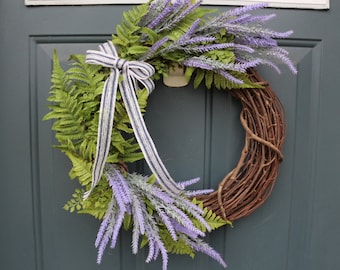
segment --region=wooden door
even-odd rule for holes
[[[122,232],[118,248],[107,252],[101,265],[96,265],[96,250],[93,243],[100,222],[89,216],[70,214],[61,208],[70,197],[77,184],[69,180],[68,173],[70,163],[63,154],[51,147],[55,142],[50,122],[43,122],[42,118],[47,112],[47,98],[49,92],[53,50],[57,50],[64,65],[70,53],[82,53],[108,39],[121,19],[122,11],[129,9],[131,5],[88,6],[26,7],[23,0],[0,0],[0,67],[1,97],[0,101],[1,185],[0,203],[2,210],[0,221],[1,245],[0,268],[6,270],[33,269],[31,270],[160,269],[160,262],[144,264],[145,256],[142,251],[136,256],[131,254],[129,233]],[[251,215],[235,222],[234,228],[226,228],[213,232],[207,240],[224,256],[231,270],[294,270],[299,269],[320,270],[333,270],[339,268],[340,187],[339,140],[340,91],[339,60],[340,34],[338,27],[340,20],[340,1],[332,1],[330,11],[280,9],[266,10],[277,13],[277,18],[269,23],[269,27],[279,30],[295,29],[292,38],[280,43],[290,51],[299,71],[297,76],[291,75],[285,68],[282,75],[278,75],[265,68],[258,69],[279,96],[286,110],[288,131],[280,174],[271,197],[261,208]],[[240,104],[224,92],[201,89],[194,90],[191,85],[182,89],[167,88],[160,82],[150,100],[146,120],[161,155],[173,176],[182,180],[197,176],[202,177],[202,186],[215,188],[222,177],[236,165],[242,147],[244,135],[238,119]],[[194,260],[187,257],[170,256],[169,269],[222,269],[219,265],[205,256],[199,256]]]

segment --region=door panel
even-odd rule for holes
[[[5,0],[0,3],[0,29],[2,98],[0,107],[1,123],[4,128],[0,138],[2,152],[1,165],[1,185],[4,190],[0,202],[6,208],[0,220],[1,242],[0,269],[70,270],[75,269],[160,269],[160,262],[144,264],[145,256],[143,249],[137,256],[132,255],[130,246],[131,238],[129,232],[122,232],[117,249],[106,252],[101,265],[96,265],[96,250],[93,243],[100,222],[89,216],[70,214],[61,208],[70,197],[77,183],[68,179],[70,164],[66,157],[51,146],[56,143],[51,128],[51,122],[43,122],[42,117],[47,111],[53,50],[56,49],[64,66],[70,53],[83,53],[109,38],[120,18],[123,10],[130,9],[129,5],[81,7],[25,7],[22,2]],[[340,240],[337,232],[340,222],[338,211],[340,190],[338,153],[340,145],[337,141],[340,131],[338,123],[339,107],[336,103],[340,96],[335,86],[340,84],[335,65],[339,57],[336,53],[340,38],[336,31],[328,28],[339,21],[340,3],[333,3],[331,11],[274,10],[279,17],[269,26],[278,30],[295,29],[294,39],[281,41],[281,45],[287,48],[298,67],[298,76],[291,75],[284,67],[281,76],[265,68],[258,69],[278,95],[286,110],[287,136],[284,152],[285,157],[272,195],[264,205],[251,215],[235,222],[234,228],[224,228],[214,232],[207,239],[212,246],[222,253],[231,270],[257,270],[336,269],[340,261],[337,251]],[[215,187],[225,174],[235,166],[243,146],[244,134],[239,121],[240,104],[224,91],[195,89],[190,85],[181,89],[168,88],[158,81],[156,90],[150,97],[145,119],[162,158],[173,177],[179,181],[198,176],[201,180],[197,187]],[[198,255],[195,260],[181,256],[170,256],[169,270],[187,267],[201,269],[222,269],[219,265],[205,256]],[[319,22],[317,26],[311,27],[315,22]]]

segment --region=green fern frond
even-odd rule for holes
[[[158,35],[155,31],[151,29],[146,27],[142,27],[140,30],[141,34],[146,36],[146,39],[150,45],[152,45],[158,41],[159,40],[159,36]]]
[[[84,55],[72,55],[70,59],[71,61],[71,67],[65,71],[61,67],[57,54],[55,52],[54,57],[54,64],[52,76],[52,84],[49,100],[51,104],[49,107],[50,111],[44,116],[44,120],[54,120],[52,127],[59,144],[56,147],[63,151],[71,161],[72,167],[69,173],[71,179],[77,178],[80,185],[88,187],[92,180],[92,163],[95,157],[99,114],[100,96],[109,71],[95,65],[87,65]],[[130,126],[130,122],[120,94],[118,91],[114,124],[112,134],[112,144],[107,162],[117,163],[122,162],[133,162],[143,159],[143,155],[137,142],[133,135],[133,131]],[[108,203],[112,196],[112,192],[108,185],[107,181],[99,181],[98,186],[87,200],[83,202],[78,190],[63,208],[69,211],[75,211],[92,215],[97,218],[102,218],[107,208]],[[143,113],[147,104],[148,92],[144,89],[136,92],[138,102]]]
[[[135,59],[139,55],[145,53],[148,47],[140,46],[140,32],[139,32],[141,28],[138,24],[141,18],[147,13],[148,9],[148,5],[140,5],[135,7],[130,10],[123,13],[122,23],[116,27],[116,34],[112,35],[112,40],[113,44],[114,44],[120,48],[120,56],[123,58],[133,60],[131,59]]]
[[[89,197],[89,199],[85,201],[83,200],[84,190],[82,189],[76,189],[74,193],[72,194],[72,198],[64,205],[63,209],[72,213],[76,212],[79,214],[89,214],[98,219],[103,219],[104,216],[107,210],[107,201],[104,195],[104,199],[98,200],[95,204]]]
[[[63,209],[72,213],[72,212],[77,211],[77,212],[81,210],[83,207],[83,198],[82,198],[84,191],[79,189],[75,189],[75,191],[72,195],[72,198],[64,205]]]
[[[94,207],[96,208],[89,208],[77,211],[77,213],[82,214],[88,214],[100,220],[103,219],[105,214],[107,210],[106,208]]]
[[[193,83],[194,87],[195,88],[196,88],[201,84],[204,79],[205,75],[205,70],[199,69],[197,69],[195,75]]]
[[[170,33],[169,31],[165,31],[163,32],[161,37],[167,36],[172,40],[178,40],[183,34],[187,32],[192,25],[197,19],[198,18],[202,18],[208,14],[211,13],[215,12],[215,10],[211,9],[199,8],[197,8],[188,14],[181,20],[175,25],[171,28]]]
[[[195,254],[195,252],[191,246],[187,244],[183,238],[179,237],[177,241],[174,241],[168,230],[164,228],[160,228],[159,233],[163,243],[164,243],[166,249],[169,253],[181,255],[188,255],[192,258],[194,258]]]
[[[242,89],[253,88],[263,88],[258,84],[254,83],[250,81],[247,75],[243,73],[239,72],[235,72],[231,71],[230,74],[236,78],[243,81],[243,84],[238,84],[231,81],[227,79],[223,76],[213,71],[209,70],[198,69],[187,67],[185,73],[187,80],[193,79],[193,87],[198,88],[203,82],[207,89],[211,89],[213,87],[220,90]]]
[[[75,54],[70,56],[69,60],[71,61],[71,66],[66,72],[68,75],[70,80],[77,83],[83,83],[85,87],[89,87],[89,93],[94,86],[95,88],[99,82],[103,82],[108,75],[109,74],[103,67],[99,65],[87,64],[85,61],[86,56],[78,54],[76,56]]]
[[[86,199],[83,203],[83,208],[80,212],[79,210],[78,213],[86,214],[90,214],[96,218],[101,219],[103,218],[107,210],[112,197],[112,190],[109,186],[107,181],[99,181],[98,185],[97,186],[93,191],[89,197],[90,198]]]
[[[79,148],[79,153],[84,160],[90,161],[94,160],[96,149],[95,138],[91,138],[84,138],[84,140],[80,143]]]
[[[79,182],[82,186],[86,186],[91,183],[92,177],[92,172],[91,174],[92,166],[92,162],[89,162],[82,159],[84,158],[79,157],[74,154],[70,152],[65,152],[65,153],[71,161],[73,166],[69,173],[71,179],[78,178]]]
[[[121,161],[125,163],[132,163],[143,159],[144,157],[143,153],[141,152],[136,152],[134,153],[130,153],[121,158]]]
[[[207,223],[208,223],[212,230],[214,230],[226,225],[228,225],[232,226],[232,222],[230,221],[225,220],[221,217],[215,214],[213,211],[206,207],[204,207],[203,202],[198,200],[195,198],[192,200],[192,204],[193,203],[200,207],[204,211],[203,213],[203,217]],[[194,219],[192,221],[196,227],[204,232],[206,232],[206,230],[205,228],[198,220]]]
[[[65,73],[60,64],[60,63],[56,50],[54,50],[53,55],[53,70],[51,78],[52,86],[51,84],[52,95],[56,89],[57,90],[68,88],[64,86],[66,86],[67,80],[65,77]]]

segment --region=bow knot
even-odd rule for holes
[[[128,61],[120,58],[119,57],[116,63],[116,67],[120,70],[123,70],[124,68],[128,68],[129,64]]]
[[[112,42],[107,42],[99,46],[100,51],[90,50],[87,51],[86,62],[90,64],[95,64],[110,68],[111,72],[109,77],[105,82],[102,94],[100,106],[96,155],[92,172],[92,182],[90,190],[85,193],[84,198],[87,198],[98,183],[102,175],[110,148],[115,106],[116,97],[118,85],[136,138],[142,151],[146,161],[162,187],[171,194],[179,194],[182,190],[171,177],[160,158],[153,142],[144,122],[135,93],[135,91],[139,89],[138,82],[142,84],[147,90],[150,95],[155,86],[151,78],[155,71],[152,65],[145,62],[139,61],[129,61],[119,58],[117,51]],[[119,80],[119,74],[122,74],[123,80]]]

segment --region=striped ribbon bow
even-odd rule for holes
[[[139,61],[129,61],[119,58],[113,43],[109,41],[99,46],[100,51],[92,50],[87,50],[86,63],[101,65],[105,67],[111,68],[111,73],[104,85],[101,99],[99,119],[97,144],[95,161],[94,161],[92,173],[92,182],[90,190],[84,194],[84,200],[88,197],[101,178],[109,152],[114,116],[116,96],[118,85],[136,138],[144,155],[144,157],[152,172],[156,177],[160,185],[167,191],[173,194],[179,194],[182,190],[171,177],[160,158],[150,135],[144,122],[135,93],[138,88],[139,81],[147,90],[150,95],[155,86],[153,81],[149,78],[155,73],[154,67],[145,62]],[[119,76],[121,73],[123,79],[119,83]]]

